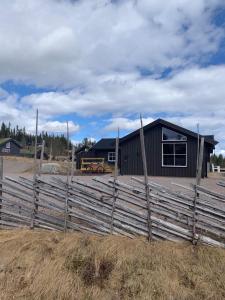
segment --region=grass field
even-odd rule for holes
[[[111,236],[105,238],[74,233],[65,234],[41,231],[15,230],[13,231],[0,231],[0,300],[17,299],[101,299],[107,300],[128,299],[225,299],[225,250],[203,246],[198,246],[194,248],[188,244],[178,244],[167,242],[155,242],[150,244],[139,239],[133,240],[126,238]]]

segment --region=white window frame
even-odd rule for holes
[[[6,149],[10,149],[11,147],[11,142],[7,142],[5,146]]]
[[[172,142],[174,143],[168,142],[169,143],[163,142],[162,145],[162,167],[169,167],[176,168],[176,167],[180,168],[184,167],[183,168],[187,167],[187,142]],[[163,145],[165,144],[172,144],[174,149],[173,154],[166,154],[164,155],[169,155],[174,156],[174,165],[164,165],[163,162],[164,153],[163,152]],[[175,156],[178,155],[185,155],[186,157],[186,161],[185,165],[175,165]],[[175,146],[176,144],[181,145],[181,144],[185,144],[186,148],[186,155],[184,154],[176,154],[175,151]]]
[[[115,158],[116,155],[115,152],[108,152],[108,162],[115,162],[115,160],[116,156]],[[115,157],[114,159],[110,159],[111,154],[112,155]]]
[[[182,134],[180,134],[186,138],[186,140],[175,140],[177,139],[174,140],[170,139],[164,140],[163,137],[163,129],[165,129],[163,128],[168,129],[177,133],[179,132],[176,131],[165,127],[162,127],[162,141],[165,142],[186,142],[187,140],[187,137],[186,136]]]

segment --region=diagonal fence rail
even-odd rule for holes
[[[103,235],[116,234],[132,237],[138,236],[149,237],[149,219],[147,197],[151,203],[151,235],[153,240],[187,241],[191,242],[195,241],[214,246],[225,247],[225,195],[214,192],[198,185],[193,187],[179,186],[183,188],[183,192],[173,190],[148,180],[148,187],[149,199],[146,194],[146,181],[135,177],[127,184],[117,179],[100,177],[93,178],[89,183],[74,178],[71,183],[61,178],[53,177],[49,180],[39,177],[32,180],[24,177],[17,179],[6,177],[0,180],[0,198],[1,202],[0,211],[0,228],[28,227],[33,228],[42,228],[50,230],[63,231],[75,230]],[[193,238],[193,226],[195,226],[195,235]],[[116,188],[116,201],[114,201],[115,190]],[[195,196],[196,189],[198,194],[197,200]]]

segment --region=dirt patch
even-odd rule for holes
[[[4,167],[3,171],[5,176],[18,176],[28,172],[28,170],[32,169],[33,165],[33,159],[20,157],[10,157],[4,156]]]

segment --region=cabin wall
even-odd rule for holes
[[[144,133],[145,137],[145,146],[147,161],[147,168],[149,176],[161,176],[184,177],[196,177],[197,146],[197,139],[187,135],[187,167],[162,167],[162,127],[163,126],[159,125],[153,128],[152,128]],[[140,140],[140,136],[136,136],[128,140],[123,142],[120,146],[121,156],[120,171],[121,175],[143,175],[143,169],[141,153]],[[202,175],[205,176],[207,175],[207,170],[208,150],[206,147],[204,153],[204,157],[203,170]]]
[[[1,156],[6,155],[4,156],[11,155],[19,155],[20,153],[20,147],[14,143],[12,142],[10,142],[10,148],[6,148],[6,144],[8,143],[6,143],[2,145],[0,145],[0,154]]]

